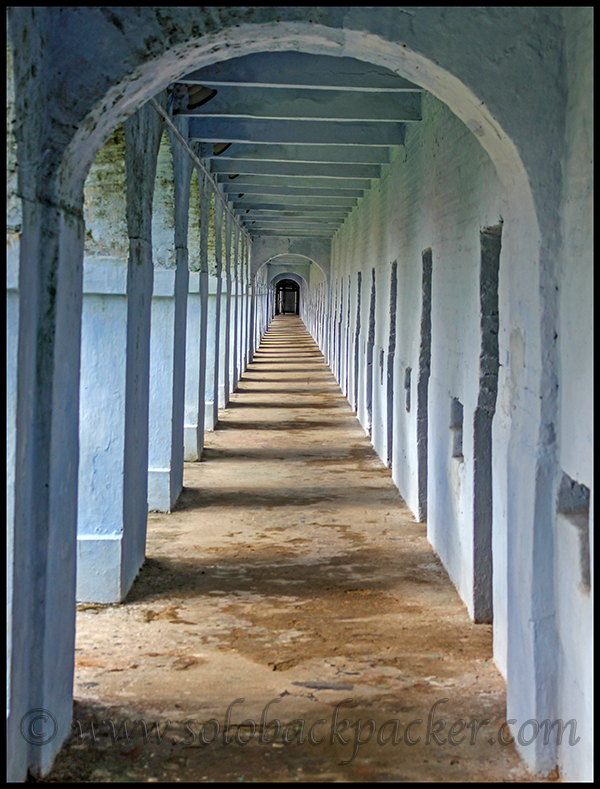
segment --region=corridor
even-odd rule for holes
[[[492,625],[475,625],[426,539],[426,524],[415,522],[299,316],[276,315],[215,429],[207,435],[202,462],[186,463],[183,492],[173,512],[149,514],[146,560],[125,602],[117,605],[78,604],[75,681],[75,728],[45,781],[279,781],[340,780],[458,781],[533,780],[512,746],[499,746],[496,736],[505,716],[505,685],[492,660]],[[101,721],[112,720],[117,731],[128,720],[130,741],[111,739],[110,724]],[[237,701],[230,713],[229,746],[222,744],[228,706]],[[148,743],[143,737],[140,719],[147,723]],[[164,736],[158,744],[153,722]],[[92,719],[97,742],[90,741]]]

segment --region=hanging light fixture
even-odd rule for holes
[[[213,143],[213,153],[216,157],[222,153],[230,147],[232,143]]]
[[[178,83],[174,85],[171,96],[173,97],[173,111],[189,111],[197,108],[208,102],[217,95],[217,90],[196,84],[190,84]]]
[[[197,108],[208,102],[217,95],[217,90],[213,88],[209,88],[202,85],[194,84],[190,84],[187,86],[188,96],[188,110],[192,110]]]

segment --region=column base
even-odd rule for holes
[[[217,414],[213,402],[205,402],[205,418],[204,422],[205,430],[209,431],[213,431],[215,427],[216,423],[216,418]]]
[[[173,501],[171,494],[171,473],[170,469],[148,469],[148,511],[169,512],[178,497],[176,495]]]
[[[123,545],[122,534],[112,534],[110,535],[79,535],[77,539],[77,571],[76,598],[78,602],[110,603],[121,602],[126,596],[144,560],[143,554],[128,561],[129,577],[123,578],[123,566],[126,558],[123,553]]]
[[[199,461],[197,445],[197,425],[184,425],[184,461],[191,461],[189,462]]]

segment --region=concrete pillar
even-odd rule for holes
[[[215,388],[216,354],[218,339],[217,312],[219,295],[219,278],[209,274],[208,279],[207,312],[206,351],[205,374],[205,406],[204,429],[210,431],[214,430],[216,419],[216,411],[214,397]]]
[[[10,678],[12,622],[14,516],[14,498],[16,447],[17,371],[19,309],[19,294],[18,290],[20,237],[22,226],[22,209],[18,191],[17,174],[18,170],[17,155],[17,145],[13,130],[16,119],[14,109],[14,79],[11,47],[7,45],[7,231],[7,336],[7,377],[6,381],[7,411],[7,550],[6,558],[7,610],[7,709],[10,709]]]
[[[250,290],[249,303],[249,336],[248,359],[251,362],[254,354],[257,329],[255,324],[256,322],[255,316],[256,304],[256,279],[253,275],[249,286]]]
[[[198,442],[197,437],[198,415],[198,408],[200,348],[200,275],[198,271],[191,271],[189,275],[187,309],[186,357],[185,380],[184,438],[184,460],[189,461],[198,461]]]
[[[225,291],[222,297],[222,305],[223,331],[221,331],[219,390],[218,408],[223,408],[227,405],[231,391],[230,386],[231,327],[231,246],[232,216],[227,212],[225,219],[225,253],[226,257],[225,264]]]
[[[244,369],[246,369],[251,359],[251,342],[252,328],[250,311],[251,305],[251,287],[250,266],[249,243],[246,238],[245,251],[245,259],[246,263],[245,268],[245,296],[244,300],[245,304],[245,319],[244,323],[245,329],[245,342]]]
[[[19,266],[19,241],[18,234],[12,233],[7,248],[7,377],[6,381],[7,407],[7,578],[7,708],[10,708],[10,679],[12,620],[14,516],[14,502],[16,443],[17,378],[19,306],[18,276]]]
[[[82,323],[79,438],[80,446],[77,545],[77,600],[103,603],[121,601],[134,578],[123,579],[124,496],[123,477],[125,460],[125,404],[127,388],[128,282],[127,260],[103,257],[86,259],[84,266],[84,289]],[[139,283],[132,281],[134,289]]]
[[[14,13],[28,28],[27,58],[15,56],[15,83],[17,90],[15,133],[19,147],[19,194],[22,198],[22,220],[19,261],[18,346],[16,376],[16,437],[14,441],[14,541],[10,689],[7,713],[7,780],[24,781],[29,768],[33,774],[45,774],[71,727],[75,607],[75,562],[77,499],[79,371],[84,230],[82,185],[59,179],[58,173],[68,136],[58,133],[52,119],[43,120],[47,104],[46,79],[48,66],[43,41],[46,31],[48,8],[14,9]],[[21,723],[26,713],[36,707],[52,711],[55,737],[43,746],[30,744],[21,734]]]
[[[127,385],[127,290],[129,239],[127,224],[127,182],[124,128],[119,126],[96,156],[84,186],[84,215],[86,227],[82,323],[79,420],[79,461],[76,595],[78,600],[93,602],[118,602],[124,597],[133,578],[123,579],[123,535],[129,525],[124,522],[123,512],[124,496],[123,480],[125,457],[125,404]]]
[[[269,289],[265,274],[261,286],[262,290],[261,303],[262,307],[261,312],[262,316],[261,339],[264,335],[268,327],[270,321],[269,304]]]
[[[243,361],[244,355],[244,334],[243,330],[244,310],[244,236],[240,232],[240,242],[238,262],[238,292],[237,299],[238,303],[237,324],[238,342],[237,346],[238,350],[237,362],[238,374],[238,382],[242,375],[244,370],[244,365]]]
[[[174,216],[170,204],[168,214],[159,217],[155,209],[155,220],[162,220],[166,244],[175,244],[174,269],[155,268],[155,277],[152,310],[150,381],[148,499],[149,510],[170,511],[182,490],[184,453],[183,444],[186,322],[189,275],[187,242],[190,184],[193,165],[190,157],[169,129],[170,152],[172,156],[172,183],[164,184],[164,191],[173,192]],[[187,118],[177,118],[184,134]],[[166,177],[171,178],[170,167]]]
[[[213,428],[216,424],[218,419],[219,397],[219,385],[221,362],[221,337],[223,320],[221,320],[222,306],[222,237],[223,215],[223,205],[220,200],[216,200],[215,207],[215,244],[216,266],[216,299],[215,322],[215,356],[214,371],[213,394]]]
[[[125,414],[125,430],[123,484],[124,491],[123,518],[128,527],[123,534],[123,551],[128,564],[124,571],[124,580],[133,579],[144,557],[147,515],[148,444],[151,300],[153,283],[152,240],[151,234],[153,190],[162,123],[155,110],[147,104],[124,123],[126,148],[125,152],[127,172],[127,214],[130,245],[127,285],[127,352]]]
[[[148,105],[124,124],[129,261],[108,258],[88,259],[85,269],[82,355],[80,444],[77,553],[77,599],[98,602],[118,602],[125,597],[144,559],[147,511],[148,410],[150,326],[150,306],[153,287],[151,217],[156,165],[162,122],[154,109]]]
[[[257,333],[256,347],[258,347],[266,330],[267,324],[267,291],[263,272],[259,281],[258,288],[257,308],[259,317],[258,334]]]
[[[156,268],[154,274],[154,286],[151,313],[150,382],[148,490],[148,510],[169,512],[181,489],[181,478],[177,486],[177,477],[181,477],[179,470],[172,466],[173,445],[172,440],[174,402],[175,340],[175,327],[176,309],[187,296],[187,289],[182,292],[182,277],[177,281],[176,271]]]
[[[238,328],[239,335],[238,350],[238,361],[239,379],[241,377],[246,368],[246,238],[242,234],[240,240],[241,243],[239,273],[239,310],[238,315],[239,319]]]
[[[270,304],[270,291],[267,280],[266,274],[265,273],[263,284],[263,325],[262,334],[264,335],[267,329],[271,319]]]
[[[256,274],[253,278],[254,317],[254,321],[255,325],[253,345],[255,350],[260,343],[261,338],[263,334],[264,317],[263,308],[263,290],[262,281]]]
[[[208,249],[210,205],[212,186],[204,175],[201,180],[201,204],[200,208],[201,218],[199,287],[200,303],[199,361],[198,390],[198,396],[197,447],[198,459],[201,459],[204,443],[205,417],[206,387],[207,342],[209,278],[208,267]]]
[[[37,195],[26,188],[24,192],[19,285],[19,326],[14,505],[14,569],[12,651],[7,743],[9,780],[23,780],[28,767],[35,773],[46,773],[71,726],[75,600],[75,558],[77,503],[79,367],[84,224],[81,207],[53,203],[42,195],[43,187]],[[45,747],[35,747],[24,741],[19,729],[24,714],[35,707],[51,710],[56,723],[56,738]]]
[[[207,336],[205,406],[205,429],[212,431],[216,425],[218,412],[219,361],[219,355],[221,320],[221,304],[222,284],[221,280],[222,264],[222,234],[223,206],[220,200],[215,197],[214,225],[215,233],[215,261],[214,276],[209,276],[208,310],[207,325]]]
[[[186,345],[184,413],[184,456],[186,461],[195,461],[200,460],[204,443],[205,417],[206,410],[205,401],[206,381],[209,278],[208,269],[208,239],[212,186],[202,173],[198,172],[199,189],[198,193],[200,226],[198,260],[193,260],[193,266],[199,269],[190,273],[189,278],[187,306],[187,330]]]
[[[246,370],[248,363],[249,337],[249,264],[248,241],[244,236],[243,262],[244,263],[242,280],[243,284],[243,343],[242,366],[242,372]]]
[[[239,284],[238,263],[240,232],[237,223],[234,228],[234,244],[232,265],[233,291],[233,308],[231,313],[232,323],[233,347],[231,357],[231,370],[230,379],[232,393],[236,390],[239,377],[239,321],[238,317],[239,313]]]
[[[184,461],[198,461],[197,443],[199,375],[200,347],[200,303],[199,280],[200,256],[200,215],[201,193],[199,183],[200,173],[199,169],[194,169],[191,177],[188,219],[188,288],[186,322],[184,406]]]

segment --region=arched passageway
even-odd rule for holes
[[[169,780],[174,773],[182,781],[290,780],[354,780],[359,777],[445,781],[529,777],[513,746],[504,748],[489,765],[489,743],[504,716],[505,686],[491,659],[491,627],[473,624],[427,539],[425,524],[416,522],[370,443],[311,336],[295,314],[276,315],[214,432],[207,436],[203,464],[186,464],[184,491],[173,514],[151,513],[148,525],[148,559],[123,606],[79,606],[75,688],[78,718],[87,734],[91,717],[130,723],[131,743],[112,746],[110,724],[97,724],[97,762],[75,737],[60,755],[51,776],[56,781],[73,774],[110,782],[123,778]],[[446,729],[462,718],[470,726],[483,707],[491,723],[482,725],[474,741],[440,748],[431,760],[424,709],[447,721]],[[140,679],[144,691],[135,701],[137,718],[159,722],[163,745],[150,733],[153,756],[143,751],[134,764],[125,755],[139,737],[132,723],[130,694]],[[230,716],[231,746],[223,743],[226,708],[237,699]],[[359,728],[363,746],[343,732]]]
[[[589,165],[591,117],[583,97],[589,93],[591,53],[588,9],[316,9],[110,9],[15,9],[10,13],[17,154],[9,162],[9,315],[19,331],[9,334],[8,747],[12,780],[47,770],[70,725],[76,567],[95,603],[123,600],[146,556],[146,509],[172,510],[182,490],[183,460],[202,460],[205,441],[246,370],[276,310],[273,267],[281,256],[302,257],[299,312],[415,519],[427,518],[427,534],[472,618],[494,628],[494,660],[507,681],[508,714],[513,729],[525,720],[578,719],[584,742],[579,751],[562,743],[516,743],[531,768],[547,772],[557,764],[570,777],[588,776],[591,762],[590,708],[579,678],[589,674],[593,527],[590,368],[585,338],[591,337],[591,246]],[[31,708],[49,710],[56,721],[55,736],[41,747],[23,737],[21,726]],[[114,186],[107,202],[98,183]]]

